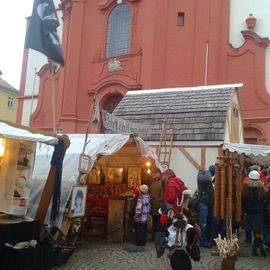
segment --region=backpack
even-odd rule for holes
[[[181,207],[182,206],[187,208],[190,198],[191,194],[191,191],[183,184],[179,190],[178,189],[177,205],[179,207]],[[184,195],[189,195],[187,196]]]
[[[198,188],[191,197],[189,203],[189,209],[193,209],[197,208],[197,205],[199,201],[199,197]]]

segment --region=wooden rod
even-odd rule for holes
[[[221,192],[221,169],[219,164],[217,162],[215,165],[215,178],[214,199],[214,216],[218,219],[220,218],[220,214]]]
[[[228,185],[227,183],[228,189],[227,195],[228,197],[228,217],[227,217],[230,221],[232,218],[233,201],[233,187],[232,170],[232,165],[230,164],[228,164],[227,169],[227,179]]]
[[[225,206],[226,190],[225,185],[226,177],[226,173],[225,169],[226,169],[224,164],[222,164],[221,167],[221,172],[220,189],[220,218],[223,220],[225,217],[225,212],[226,204]]]

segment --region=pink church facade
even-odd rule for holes
[[[234,48],[229,43],[230,19],[230,0],[221,1],[209,0],[205,1],[185,0],[181,1],[175,0],[166,1],[162,0],[149,1],[141,0],[125,0],[121,1],[109,0],[98,1],[74,0],[61,0],[60,7],[63,17],[62,47],[65,60],[65,66],[58,69],[55,79],[56,95],[56,124],[58,129],[66,133],[85,133],[95,93],[98,95],[100,108],[112,112],[126,92],[130,90],[137,90],[221,84],[243,83],[244,87],[239,91],[241,111],[244,122],[245,141],[249,143],[270,144],[270,96],[265,86],[265,68],[266,50],[269,45],[269,40],[258,35],[252,26],[246,26],[241,33],[245,42],[240,48]],[[39,90],[35,97],[37,101],[37,105],[30,118],[30,125],[36,127],[47,130],[52,130],[51,80],[49,65],[45,64],[38,72],[39,80]],[[23,107],[26,100],[30,98],[26,93],[26,72],[28,65],[28,51],[25,49],[20,92],[17,122],[22,122]],[[91,132],[102,132],[102,125]]]

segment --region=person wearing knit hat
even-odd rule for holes
[[[139,189],[143,194],[147,194],[148,192],[148,186],[144,184],[140,186]]]
[[[257,176],[254,178],[258,177],[258,173],[257,175],[256,172],[260,173],[260,166],[256,165],[251,165],[249,168],[249,172],[246,176],[242,181],[242,190],[246,183],[252,179],[254,180],[258,180],[257,179],[253,179],[255,174]],[[246,224],[245,229],[245,240],[246,244],[251,245],[252,243],[252,232],[248,226],[248,224]],[[249,175],[251,172],[251,177],[249,177]]]
[[[258,171],[254,170],[252,170],[249,174],[249,176],[248,174],[249,179],[254,180],[259,180],[260,179],[260,175]]]
[[[136,241],[137,245],[141,246],[145,246],[146,244],[147,230],[147,221],[151,210],[150,197],[147,193],[148,193],[148,186],[144,184],[139,187],[140,192],[140,196],[138,197],[135,212],[134,219],[135,223],[135,227]]]
[[[252,255],[253,256],[258,256],[257,250],[259,249],[262,256],[266,256],[267,255],[264,249],[261,238],[261,234],[263,227],[264,203],[265,198],[266,194],[264,187],[260,180],[260,174],[257,170],[252,170],[248,176],[248,180],[243,183],[242,199],[243,203],[243,209],[246,216],[246,224],[250,231],[253,231]]]
[[[210,165],[209,168],[209,170],[212,176],[216,175],[215,174],[215,165]]]

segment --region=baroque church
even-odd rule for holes
[[[65,67],[56,67],[55,79],[56,105],[56,124],[58,130],[67,133],[85,133],[93,103],[94,94],[98,95],[99,107],[111,113],[128,91],[138,90],[241,83],[245,84],[238,92],[240,100],[240,108],[244,123],[245,143],[270,144],[270,96],[266,86],[270,80],[266,75],[270,56],[268,48],[270,41],[264,36],[266,25],[270,30],[270,20],[264,19],[260,10],[267,9],[269,5],[266,0],[261,1],[260,9],[250,3],[244,7],[235,0],[225,0],[221,1],[211,0],[59,0],[55,1],[61,25],[62,49],[65,61]],[[24,53],[17,122],[50,131],[52,130],[52,106],[51,97],[52,82],[49,63],[46,58],[31,50],[25,49]],[[104,128],[100,125],[90,132],[102,133]]]

